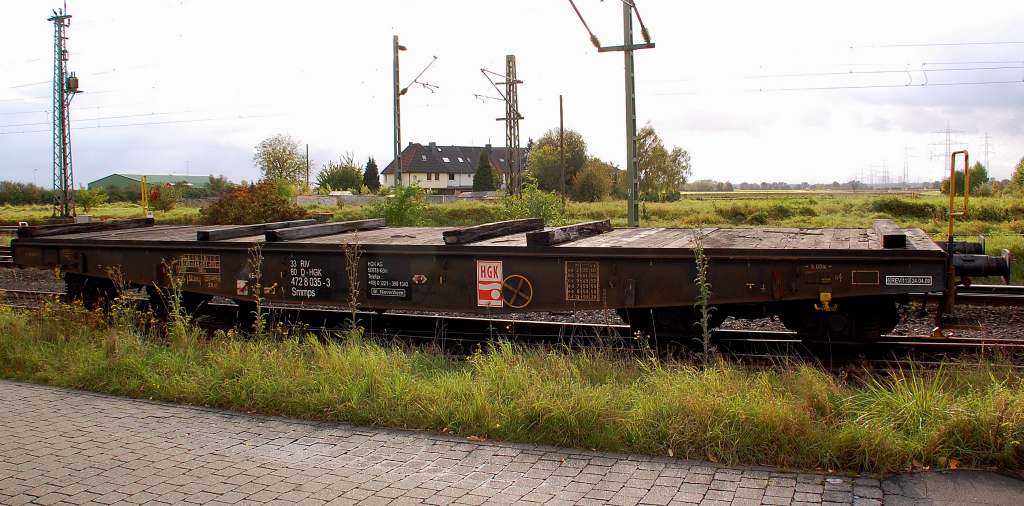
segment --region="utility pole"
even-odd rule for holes
[[[506,71],[504,75],[504,82],[494,82],[490,75],[503,77],[499,74],[485,69],[479,69],[497,91],[500,98],[491,97],[478,94],[474,95],[480,99],[491,99],[503,101],[506,106],[505,117],[496,120],[506,122],[506,148],[508,152],[507,167],[508,171],[507,191],[511,194],[521,194],[522,180],[521,182],[522,164],[520,153],[519,120],[526,119],[518,111],[517,85],[522,83],[516,76],[515,55],[506,55]],[[498,86],[502,84],[506,85],[504,93]]]
[[[565,177],[564,170],[565,166],[564,157],[564,123],[563,100],[561,94],[559,98],[560,110],[560,127],[559,131],[560,161],[560,175],[563,209],[564,209],[566,202]]]
[[[950,129],[948,119],[947,122],[947,128],[943,130],[937,131],[932,133],[939,136],[939,140],[930,144],[935,147],[944,146],[944,151],[940,156],[933,152],[929,158],[933,159],[938,156],[942,158],[944,165],[941,179],[945,178],[950,172],[951,154],[955,148],[961,147],[963,143],[955,139],[955,137],[963,136],[964,132]]]
[[[905,189],[909,184],[909,147],[905,145],[905,154],[904,159],[902,181],[901,181]]]
[[[519,120],[523,119],[518,110],[517,85],[523,82],[516,78],[516,64],[515,55],[506,55],[505,95],[506,99],[506,112],[505,116],[506,126],[506,145],[508,153],[508,165],[510,174],[509,181],[509,192],[521,196],[522,180],[522,162],[520,154]]]
[[[635,104],[635,87],[633,51],[637,49],[655,48],[655,44],[650,42],[650,35],[643,23],[635,4],[635,0],[622,0],[623,8],[623,46],[602,47],[599,40],[589,29],[572,0],[569,0],[590,35],[591,41],[599,52],[607,52],[620,51],[624,52],[625,70],[626,132],[627,142],[627,177],[628,217],[627,226],[632,227],[639,227],[639,188],[637,150],[637,134]],[[641,33],[645,44],[633,44],[633,28],[632,19],[634,12],[641,27]]]
[[[399,76],[399,50],[406,50],[405,46],[401,46],[397,35],[393,35],[393,47],[394,61],[393,65],[394,119],[394,146],[395,180],[395,186],[401,185],[402,177],[401,143],[400,124],[400,103]]]
[[[400,128],[400,97],[408,92],[409,87],[417,83],[430,90],[433,94],[433,89],[439,87],[418,80],[436,60],[438,56],[434,56],[431,61],[409,86],[399,89],[399,51],[404,51],[408,48],[399,44],[398,35],[393,35],[393,53],[394,57],[393,70],[394,123],[394,142],[395,186],[402,185],[402,179],[401,139]]]
[[[987,170],[990,169],[989,164],[989,156],[990,152],[994,151],[990,143],[991,138],[988,134],[988,131],[983,138],[984,160],[984,165]]]
[[[67,67],[68,55],[66,48],[66,30],[69,26],[71,17],[62,10],[55,10],[53,16],[46,20],[53,22],[55,31],[53,93],[53,212],[50,220],[66,222],[73,221],[76,215],[74,196],[74,184],[72,164],[70,121],[69,115],[70,103],[73,97],[78,91],[78,78],[72,73],[68,75]]]

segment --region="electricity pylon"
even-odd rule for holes
[[[522,183],[522,160],[520,154],[519,120],[525,119],[518,110],[518,96],[517,85],[524,83],[516,77],[516,62],[515,55],[506,55],[506,71],[504,77],[504,82],[495,83],[488,74],[501,75],[484,69],[480,70],[495,88],[506,106],[505,117],[496,120],[506,122],[506,128],[507,167],[508,171],[507,190],[509,194],[521,195]],[[502,83],[505,87],[504,94],[499,87]],[[480,95],[476,96],[480,98],[493,98]]]
[[[66,49],[66,30],[70,24],[71,15],[64,14],[64,10],[55,10],[53,16],[47,20],[54,23],[55,32],[54,53],[53,102],[53,188],[54,192],[52,220],[66,221],[75,218],[74,182],[72,164],[71,137],[69,111],[71,101],[78,90],[78,79],[73,72],[69,75],[67,69],[68,53]]]

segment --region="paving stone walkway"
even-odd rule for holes
[[[660,505],[675,504],[732,505],[842,505],[873,506],[881,504],[883,490],[878,480],[783,472],[768,468],[725,468],[711,463],[642,455],[613,454],[501,442],[471,442],[461,437],[372,429],[142,401],[0,380],[0,505],[107,504],[338,504],[389,505],[502,504]]]

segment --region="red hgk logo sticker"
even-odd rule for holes
[[[503,307],[501,291],[503,278],[501,261],[477,261],[478,306],[485,307]]]

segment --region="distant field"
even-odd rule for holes
[[[815,192],[790,191],[757,193],[733,192],[686,193],[682,200],[669,203],[641,203],[641,226],[662,227],[785,227],[808,228],[835,227],[869,227],[874,218],[891,218],[903,227],[918,227],[934,234],[943,234],[947,228],[948,198],[940,195],[867,195],[848,192]],[[1024,234],[1024,198],[971,198],[971,207],[966,217],[956,219],[956,234]],[[425,226],[463,226],[500,220],[501,204],[477,202],[459,202],[448,204],[425,204]],[[617,226],[626,226],[627,207],[624,201],[606,201],[595,203],[569,203],[561,216],[569,223],[608,218]],[[50,206],[8,206],[0,208],[0,225],[14,225],[22,221],[35,225],[44,224],[51,214]],[[140,217],[144,214],[138,205],[117,203],[101,205],[81,214],[90,214],[97,220]],[[198,223],[200,217],[198,208],[180,207],[168,212],[154,212],[158,224]],[[335,213],[334,220],[362,219],[374,215],[373,207],[319,207],[312,210]]]
[[[52,206],[46,205],[36,205],[32,206],[10,206],[0,207],[0,225],[16,225],[20,222],[27,222],[31,225],[43,225],[52,215]],[[100,204],[88,212],[79,209],[77,215],[92,215],[95,221],[118,219],[140,218],[145,216],[140,205],[126,203]],[[193,223],[197,221],[199,216],[198,208],[180,207],[165,213],[157,211],[154,214],[158,224],[174,224]]]
[[[688,191],[680,193],[682,199],[707,197],[728,199],[757,198],[769,198],[775,196],[818,196],[822,197],[835,196],[859,197],[884,196],[905,196],[938,195],[938,190],[912,190],[898,191],[876,190],[861,191],[839,190],[746,190],[742,191]]]

